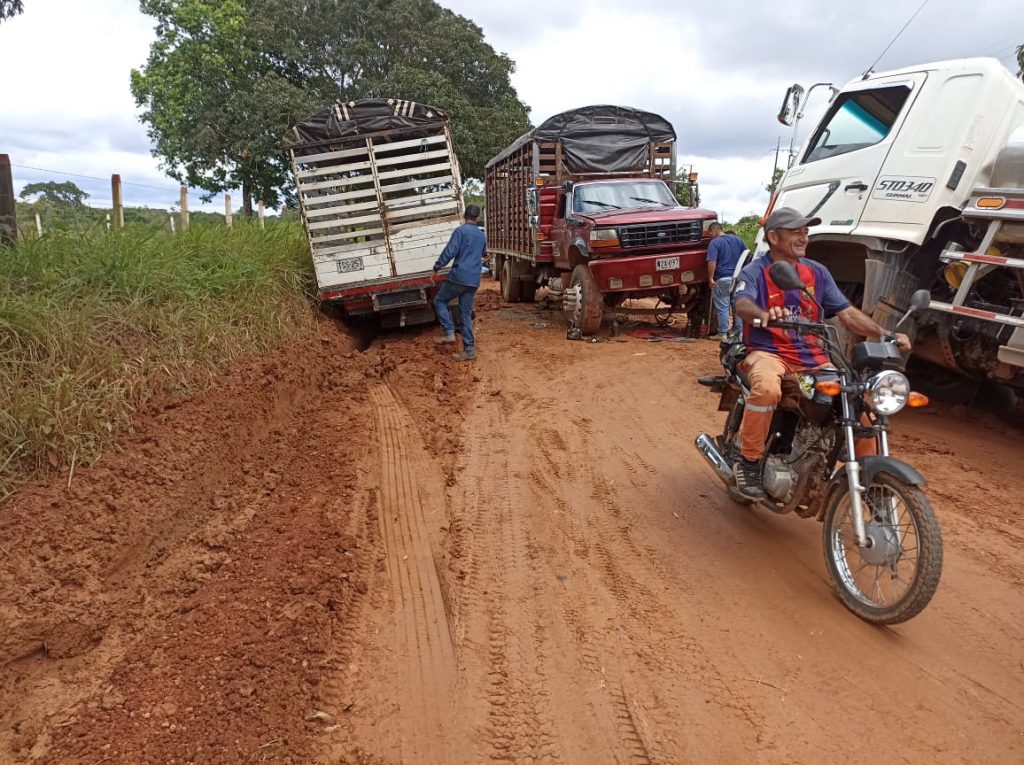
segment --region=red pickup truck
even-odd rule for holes
[[[718,218],[713,211],[680,205],[668,184],[676,182],[675,131],[661,116],[623,106],[590,106],[555,115],[517,140],[487,164],[485,183],[488,251],[506,302],[533,301],[538,288],[545,285],[554,297],[560,297],[572,323],[584,334],[596,333],[606,312],[618,308],[627,298],[659,297],[666,309],[686,313],[693,328],[706,319],[710,296],[707,284],[706,252],[709,239],[706,228]],[[696,184],[690,186],[691,196],[696,202]]]

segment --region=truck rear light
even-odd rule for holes
[[[976,207],[982,209],[1000,209],[1005,205],[1006,201],[1004,197],[982,197],[977,200]]]
[[[671,285],[673,282],[673,278],[672,274],[662,274],[660,277],[660,285]]]
[[[614,277],[609,279],[608,283],[610,289],[621,289],[623,286],[623,279]]]
[[[653,285],[653,277],[649,275],[643,275],[638,278],[638,283],[640,287],[648,287]]]

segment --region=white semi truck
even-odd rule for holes
[[[1024,85],[994,59],[964,59],[908,67],[894,71],[866,74],[833,91],[829,106],[790,165],[770,205],[792,207],[823,220],[811,230],[810,257],[827,265],[848,297],[883,325],[894,326],[916,288],[929,288],[933,298],[930,309],[917,315],[912,330],[916,357],[975,381],[991,380],[1024,392]],[[806,103],[805,91],[797,84],[788,90],[778,120],[792,126]]]

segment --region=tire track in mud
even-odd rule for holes
[[[390,578],[402,682],[407,694],[398,699],[403,761],[417,763],[446,762],[450,759],[448,731],[452,724],[450,715],[456,672],[455,658],[447,612],[426,527],[426,517],[410,455],[418,446],[411,437],[412,429],[410,419],[387,386],[378,386],[371,391],[380,439],[381,469],[380,526],[385,545],[387,569]]]

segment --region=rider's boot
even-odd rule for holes
[[[751,461],[741,457],[734,465],[734,475],[737,492],[748,499],[757,500],[764,498],[765,494],[761,484],[761,466],[759,462]]]

